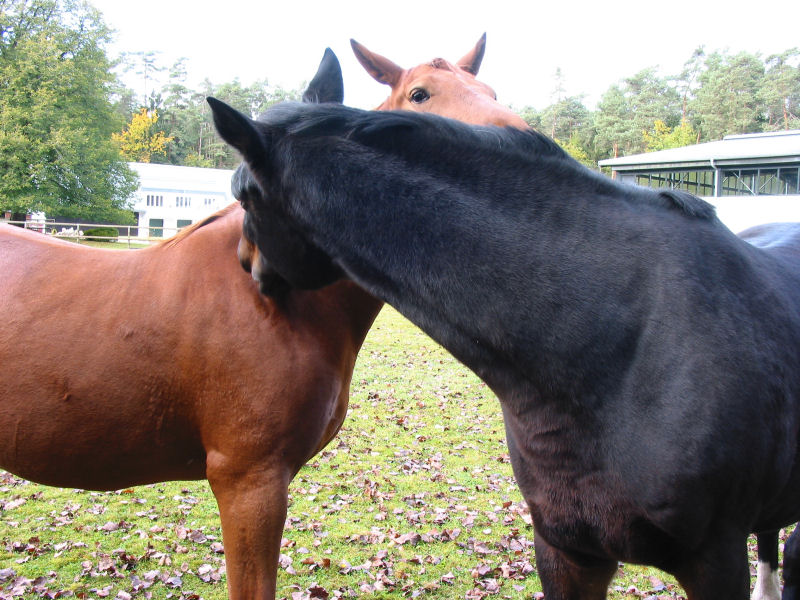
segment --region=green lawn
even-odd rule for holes
[[[300,472],[292,484],[279,573],[278,596],[293,599],[336,597],[403,598],[537,598],[541,592],[532,547],[533,533],[526,508],[512,476],[498,402],[484,384],[392,309],[384,308],[362,349],[354,376],[349,415],[337,439]],[[216,506],[206,482],[169,483],[104,493],[42,487],[0,472],[0,598],[74,595],[81,598],[225,598],[224,556]],[[624,565],[612,585],[609,598],[680,598],[682,593],[672,579],[659,571]]]

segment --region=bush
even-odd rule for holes
[[[114,242],[117,239],[119,234],[117,229],[112,227],[100,227],[87,230],[83,233],[85,238],[96,238],[101,241],[105,241],[109,238],[113,238]]]

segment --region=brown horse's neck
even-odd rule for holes
[[[259,293],[257,285],[241,266],[237,259],[236,249],[241,236],[244,212],[237,202],[159,245],[163,252],[170,253],[182,249],[193,261],[192,270],[200,268],[220,274],[216,279],[219,293],[226,297],[224,304],[236,309],[235,303],[242,304],[237,310],[251,310],[254,306],[259,318],[284,320],[293,327],[310,331],[317,330],[328,333],[336,328],[341,336],[345,336],[349,346],[354,352],[358,351],[383,304],[352,282],[343,281],[315,291],[292,290],[282,301],[276,301]]]

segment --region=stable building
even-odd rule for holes
[[[612,176],[619,181],[657,188],[683,189],[703,198],[716,206],[719,218],[735,232],[760,223],[800,221],[800,130],[725,136],[723,140],[683,147],[598,161],[599,166],[611,168]]]
[[[138,227],[137,235],[141,238],[156,237],[171,237],[181,228],[199,221],[228,205],[235,200],[231,193],[231,180],[233,170],[190,167],[145,163],[129,163],[129,167],[139,175],[139,187],[133,197],[133,209]]]

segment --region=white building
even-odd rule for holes
[[[777,132],[726,136],[723,140],[690,146],[599,161],[600,166],[610,167],[618,180],[656,188],[683,189],[702,197],[716,207],[719,218],[735,233],[754,225],[771,222],[800,222],[800,130]]]
[[[129,163],[130,168],[139,175],[139,187],[133,198],[133,210],[137,220],[139,237],[168,237],[173,235],[181,228],[196,222],[221,209],[235,200],[230,192],[232,170],[189,167],[144,163]]]

